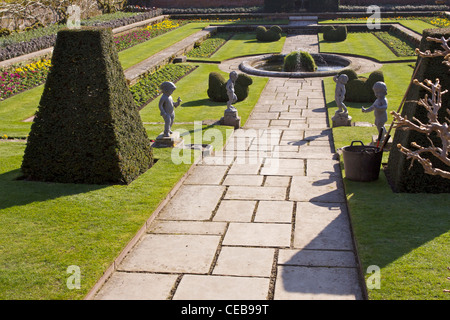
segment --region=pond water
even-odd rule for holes
[[[285,71],[283,69],[283,61],[263,61],[259,63],[252,66],[255,68],[261,70],[279,72]],[[318,68],[317,70],[318,72],[323,71],[330,71],[339,70],[343,68],[344,67],[343,65],[329,64],[323,65],[325,64],[317,64]]]

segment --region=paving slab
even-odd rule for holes
[[[322,203],[298,202],[297,205],[293,243],[295,248],[300,248],[326,250],[354,250],[350,228],[350,224],[345,204],[337,203]]]
[[[263,187],[245,186],[230,186],[225,195],[224,199],[239,200],[285,200],[286,196],[287,188],[281,187],[261,186]]]
[[[183,185],[171,200],[163,209],[159,215],[158,219],[169,220],[209,220],[213,212],[225,191],[225,186],[211,186],[189,185]]]
[[[263,300],[267,299],[270,280],[267,278],[247,277],[223,276],[184,275],[179,284],[173,298],[175,300]]]
[[[223,200],[220,204],[218,209],[213,219],[215,221],[224,221],[228,222],[232,221],[249,222],[251,221],[254,211],[256,205],[256,201],[232,200]]]
[[[340,168],[340,164],[338,160],[322,159],[307,159],[307,176],[340,176],[341,173]],[[327,156],[332,156],[331,154],[327,153]]]
[[[330,203],[341,202],[345,202],[345,195],[342,187],[342,183],[337,178],[324,176],[320,177],[300,176],[293,176],[289,196],[289,200],[296,201],[305,201]]]
[[[274,298],[276,300],[353,300],[362,298],[358,280],[358,276],[357,269],[353,268],[339,268],[317,267],[285,266],[278,267]]]
[[[124,271],[172,273],[201,273],[205,274],[209,272],[213,260],[221,237],[214,235],[173,235],[149,234],[144,236],[142,240],[124,260],[122,264],[119,266],[119,270]]]
[[[221,275],[229,275],[253,277],[270,277],[274,260],[275,249],[269,248],[258,248],[236,247],[222,247],[215,267],[212,274]]]
[[[266,247],[290,247],[291,231],[291,224],[261,223],[230,223],[227,232],[223,241],[223,245],[251,246]]]
[[[97,300],[164,300],[168,298],[173,287],[179,275],[142,273],[138,273],[116,272],[105,284],[96,297]]]
[[[265,178],[261,175],[238,175],[228,174],[222,184],[223,185],[232,186],[230,185],[243,186],[261,186],[263,182],[263,178]]]
[[[196,166],[189,176],[185,179],[185,184],[200,185],[220,185],[228,169],[226,166],[215,166],[212,165],[208,166]]]
[[[219,153],[217,153],[213,156],[211,156],[205,157],[201,160],[200,165],[208,165],[219,166],[217,165],[227,166],[231,165],[235,158],[232,156],[225,154]]]
[[[291,223],[292,219],[293,212],[294,206],[294,202],[286,201],[260,201],[257,208],[256,213],[254,220],[256,222],[266,222],[273,223],[271,222],[287,223]]]
[[[278,265],[305,266],[310,267],[314,266],[319,267],[357,267],[354,252],[352,251],[315,250],[303,249],[298,250],[294,249],[280,249],[278,256]]]
[[[264,186],[272,186],[287,187],[290,185],[291,177],[283,176],[267,176],[265,182],[264,181]]]
[[[148,233],[161,234],[182,234],[205,235],[224,235],[227,225],[227,224],[223,222],[197,221],[174,221],[156,220],[150,227],[148,230]]]
[[[230,175],[257,175],[259,172],[261,166],[262,160],[257,161],[259,160],[254,159],[252,160],[255,160],[255,163],[251,163],[251,159],[250,159],[244,163],[236,161],[231,167],[228,173]]]

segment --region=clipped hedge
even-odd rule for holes
[[[430,145],[427,135],[410,130],[396,130],[393,140],[393,146],[391,149],[388,161],[387,172],[391,183],[395,191],[411,193],[450,193],[450,179],[445,179],[439,176],[434,176],[425,174],[422,166],[416,162],[410,167],[411,161],[406,158],[395,146],[399,143],[407,148],[411,148],[411,142],[415,142],[420,145],[426,147]],[[428,79],[434,82],[438,77],[443,88],[450,88],[450,77],[449,68],[442,64],[443,57],[436,57],[434,58],[422,58],[422,63],[417,71],[416,78],[421,82]],[[428,92],[414,84],[407,94],[404,106],[402,112],[402,116],[407,116],[408,119],[416,118],[423,123],[428,123],[427,112],[422,106],[418,105],[417,101],[425,96]],[[419,49],[423,52],[427,50],[433,51],[442,49],[439,43],[427,41],[427,37],[439,38],[443,37],[450,38],[450,28],[444,28],[442,29],[425,29],[423,35]],[[450,97],[448,93],[442,96],[442,105],[447,107],[442,107],[438,115],[438,119],[443,123],[448,115],[446,112],[450,104]],[[426,156],[432,163],[434,167],[449,171],[450,169],[432,155],[427,152]],[[434,135],[429,137],[436,146],[442,146],[442,141]]]
[[[339,10],[340,0],[312,0],[310,1],[309,2],[309,11],[312,12],[338,12]]]
[[[263,26],[258,26],[256,29],[256,38],[258,41],[265,42],[272,42],[277,41],[281,39],[281,34],[282,30],[279,26],[276,25],[272,26],[268,30]]]
[[[322,28],[323,32],[323,37],[325,41],[339,42],[342,41],[346,40],[347,36],[347,27],[345,26],[340,26],[336,27],[332,26],[325,26]]]
[[[384,76],[382,71],[375,71],[370,74],[368,78],[361,77],[357,77],[356,73],[351,70],[344,70],[338,74],[346,73],[348,77],[349,75],[349,80],[346,85],[346,91],[345,100],[349,102],[375,102],[376,98],[373,91],[373,86],[376,82],[380,81],[384,82]]]
[[[128,87],[113,40],[111,29],[88,28],[77,30],[63,30],[58,33],[52,59],[52,67],[49,73],[28,140],[22,164],[24,178],[31,180],[67,183],[107,184],[128,184],[151,167],[153,160],[151,144],[141,120],[138,110]]]
[[[228,98],[226,88],[226,82],[228,81],[221,73],[215,72],[211,72],[209,75],[209,83],[207,92],[208,96],[212,101],[219,102],[227,102]],[[249,86],[254,82],[248,75],[240,73],[235,83],[235,93],[238,99],[237,101],[241,101],[245,100],[248,96],[249,92]]]

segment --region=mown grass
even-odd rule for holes
[[[280,53],[283,47],[286,37],[284,33],[281,38],[281,39],[275,42],[261,42],[256,39],[256,33],[237,33],[230,39],[214,54],[210,58],[204,60],[215,61],[222,61],[233,58],[250,55],[255,55],[269,53]]]
[[[166,48],[197,32],[201,31],[204,27],[208,26],[208,23],[190,23],[145,42],[139,44],[129,49],[119,52],[119,58],[124,69],[127,69]]]
[[[190,167],[194,157],[198,153],[185,151],[176,153],[180,164],[175,165],[172,160],[171,149],[154,149],[156,164],[128,186],[64,184],[33,182],[18,180],[25,142],[0,142],[0,299],[82,299],[111,263],[158,206],[168,193]],[[194,134],[204,135],[211,127],[205,126],[186,125],[180,126],[174,125],[174,130],[181,130],[186,141],[194,141]],[[72,264],[81,268],[81,288],[77,290],[69,290],[65,284],[70,275],[66,270]],[[221,126],[214,126],[215,133],[221,133],[224,139],[205,138],[203,143],[211,143],[215,148],[220,150],[232,130]],[[160,126],[146,125],[149,136],[153,136],[161,130]]]
[[[323,34],[319,34],[319,38],[320,52],[325,53],[349,54],[372,58],[379,62],[401,61],[406,60],[411,61],[415,61],[416,57],[398,57],[380,40],[371,33],[348,33],[346,41],[337,42],[323,41]]]

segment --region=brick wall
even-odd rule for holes
[[[399,6],[414,5],[434,5],[436,4],[436,0],[376,0],[378,1],[370,0],[340,0],[340,4],[343,5],[358,5],[362,6],[375,5],[395,5]],[[450,1],[448,0],[438,0],[439,4],[443,3],[448,5]]]
[[[241,7],[264,6],[264,0],[153,0],[149,1],[151,6],[162,8],[197,8],[220,7]]]

